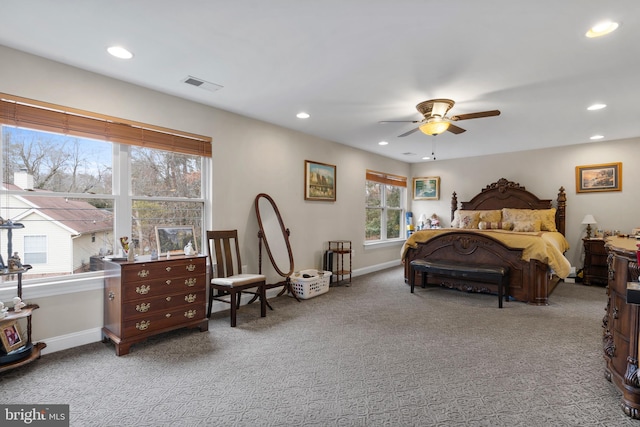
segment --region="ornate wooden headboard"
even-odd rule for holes
[[[536,196],[525,189],[525,187],[501,177],[498,181],[488,185],[468,202],[461,202],[460,209],[465,210],[490,210],[506,208],[527,209],[548,209],[554,207],[551,199],[540,199]],[[560,187],[556,200],[556,226],[559,232],[564,235],[565,231],[566,211],[566,195],[564,187]],[[451,220],[453,220],[455,212],[458,208],[457,194],[454,192],[452,196],[451,205]]]

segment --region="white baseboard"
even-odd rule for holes
[[[41,351],[43,355],[101,341],[102,339],[102,333],[101,328],[94,328],[55,337],[48,338],[41,340],[46,343],[47,347]],[[354,277],[394,267],[401,265],[400,261],[392,261],[352,271],[352,276]],[[224,311],[229,309],[229,304],[218,301],[214,301],[212,307],[212,312]],[[282,288],[278,287],[267,290],[267,298],[272,298],[278,295]],[[253,296],[246,294],[242,296],[241,305],[245,305]]]
[[[46,347],[42,351],[43,355],[63,350],[96,342],[101,341],[102,337],[101,328],[95,328],[59,336],[45,339]]]

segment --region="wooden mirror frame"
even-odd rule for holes
[[[294,271],[294,263],[293,256],[289,240],[290,231],[285,227],[281,216],[277,206],[272,198],[268,195],[264,193],[259,193],[255,199],[255,209],[259,227],[259,231],[258,235],[260,248],[259,265],[261,271],[261,250],[263,242],[272,265],[279,275],[288,279]],[[286,267],[286,261],[282,259],[283,254],[274,253],[275,248],[281,250],[285,248],[288,256],[289,266],[288,271]],[[268,205],[261,205],[261,199],[264,203],[268,202]],[[274,217],[269,217],[273,213]],[[277,219],[277,224],[273,223]],[[277,241],[282,238],[282,242]],[[277,232],[279,227],[280,234]],[[268,209],[272,209],[271,213]]]

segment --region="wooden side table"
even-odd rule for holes
[[[607,285],[608,276],[607,253],[605,249],[605,241],[601,238],[583,238],[585,256],[584,263],[584,285],[590,285],[596,283],[598,284]]]

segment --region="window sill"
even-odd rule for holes
[[[89,273],[83,274],[82,277],[64,276],[53,278],[46,280],[42,279],[38,279],[27,281],[23,281],[22,289],[23,299],[34,299],[74,293],[103,289],[104,283],[104,276],[103,272]],[[10,301],[13,297],[17,296],[17,282],[6,284],[0,288],[0,301]]]
[[[363,244],[365,250],[379,248],[395,246],[401,246],[407,240],[403,238],[401,239],[387,240],[383,241],[365,242]]]

